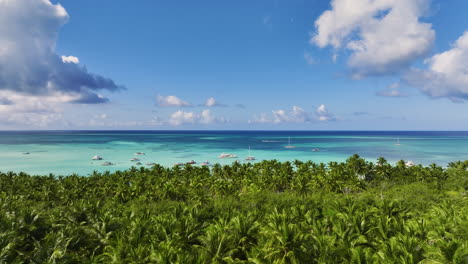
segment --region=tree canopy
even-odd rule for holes
[[[25,173],[0,172],[0,263],[468,263],[468,216],[466,192],[468,188],[468,162],[453,162],[446,168],[433,164],[429,166],[406,166],[403,161],[393,166],[381,157],[374,164],[354,154],[345,162],[315,163],[311,161],[280,162],[275,160],[252,163],[236,163],[224,166],[217,164],[212,167],[186,165],[169,168],[158,165],[148,168],[131,168],[125,171],[99,173],[95,172],[88,176],[71,175],[67,176],[32,176]]]

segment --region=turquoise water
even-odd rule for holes
[[[370,161],[382,156],[392,163],[402,159],[425,165],[435,163],[444,166],[451,161],[468,160],[468,132],[352,131],[159,131],[155,132],[141,131],[51,131],[11,132],[0,132],[0,171],[22,171],[33,174],[47,174],[52,173],[60,175],[75,173],[87,175],[95,171],[113,171],[127,169],[136,163],[129,160],[137,156],[143,165],[153,162],[168,166],[193,160],[197,162],[209,161],[211,163],[230,164],[237,159],[221,159],[217,157],[222,153],[235,154],[242,163],[247,155],[251,146],[251,155],[256,156],[256,161],[275,159],[282,161],[303,160],[311,160],[317,162],[343,161],[351,155],[356,153]],[[104,157],[102,161],[90,160],[95,154]],[[284,148],[288,143],[289,136],[295,148]],[[106,161],[113,162],[113,166],[101,166]],[[135,156],[135,152],[143,152],[147,155]],[[321,151],[312,151],[315,147]],[[398,138],[401,145],[396,145]],[[22,154],[27,151],[31,154]]]

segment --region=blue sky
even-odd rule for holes
[[[346,0],[324,1],[320,0],[234,1],[156,1],[64,0],[60,1],[36,0],[0,0],[0,48],[0,74],[0,129],[263,129],[404,130],[468,130],[468,33],[467,1],[383,0]]]

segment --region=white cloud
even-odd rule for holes
[[[31,127],[45,127],[51,124],[63,121],[62,111],[64,103],[74,99],[74,98],[68,95],[57,93],[45,96],[36,96],[26,95],[10,91],[0,91],[0,98],[8,98],[9,104],[0,104],[0,123],[5,124],[16,125]]]
[[[77,57],[73,56],[61,56],[62,60],[62,62],[66,63],[70,63],[79,64],[79,59]]]
[[[169,119],[167,123],[174,126],[178,126],[186,124],[205,124],[222,123],[226,122],[224,118],[222,117],[216,117],[212,114],[210,110],[206,109],[199,113],[191,112],[187,112],[180,110],[175,112],[171,114]]]
[[[94,116],[95,119],[99,119],[104,120],[108,118],[108,115],[104,113],[100,114],[98,114]]]
[[[361,78],[371,75],[378,75],[398,72],[408,66],[414,61],[421,58],[429,52],[435,39],[435,33],[430,23],[423,23],[419,20],[429,8],[430,0],[332,0],[331,9],[324,12],[315,22],[317,32],[310,41],[321,48],[332,46],[335,50],[346,49],[351,53],[348,62],[354,78]]]
[[[273,123],[302,123],[310,121],[310,118],[308,113],[304,111],[305,110],[297,106],[293,106],[291,111],[287,112],[283,110],[274,110],[272,111],[273,117]]]
[[[205,106],[211,107],[217,105],[217,103],[214,97],[211,97],[207,99],[205,103]]]
[[[428,70],[413,69],[404,75],[403,79],[413,86],[418,88],[424,93],[432,97],[446,97],[457,102],[461,99],[468,100],[468,31],[465,31],[452,46],[452,48],[444,52],[435,55],[425,61],[428,66]]]
[[[265,113],[260,113],[258,116],[256,115],[253,116],[252,120],[249,120],[248,123],[259,123],[261,124],[272,123],[272,119],[270,119],[268,115]]]
[[[200,115],[200,123],[205,124],[210,124],[216,121],[215,117],[212,114],[210,110],[205,109],[205,110],[202,111]]]
[[[145,127],[154,125],[152,121],[153,120],[147,121],[123,120],[106,120],[92,119],[85,125],[95,128],[126,128]]]
[[[400,91],[401,87],[400,83],[393,83],[389,85],[389,86],[382,90],[378,92],[377,93],[376,95],[384,97],[405,97],[408,96],[404,93],[403,93]]]
[[[78,58],[71,56],[61,56],[55,53],[56,40],[59,30],[67,21],[69,17],[65,9],[59,4],[53,4],[48,0],[0,0],[0,90],[7,90],[32,95],[49,95],[57,93],[68,94],[81,99],[75,103],[100,103],[108,101],[98,97],[95,92],[104,89],[111,91],[115,91],[123,88],[110,79],[88,72],[86,68],[78,65]]]
[[[226,107],[227,105],[219,103],[214,97],[209,97],[205,102],[203,105],[203,106],[210,107]]]
[[[171,95],[167,96],[163,96],[159,95],[157,97],[157,104],[162,107],[170,107],[174,106],[179,107],[185,107],[192,106],[190,103],[181,99],[176,96]]]
[[[270,115],[263,113],[259,115],[254,115],[252,119],[247,122],[252,123],[269,123],[273,124],[290,123],[306,123],[316,121],[329,121],[336,120],[333,115],[329,113],[324,104],[322,104],[316,109],[315,113],[311,113],[306,111],[302,108],[298,106],[293,106],[291,111],[286,111],[282,109],[278,110],[273,110]]]
[[[321,104],[316,110],[315,112],[317,120],[322,121],[333,121],[337,119],[328,111],[328,110],[324,104]]]
[[[181,110],[174,112],[170,117],[169,124],[176,126],[189,123],[195,123],[196,117],[196,115],[192,112],[187,112]]]

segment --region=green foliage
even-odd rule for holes
[[[468,188],[468,162],[452,162],[447,169],[435,165],[406,167],[403,161],[393,166],[381,157],[373,164],[355,155],[342,163],[317,164],[310,161],[279,162],[275,160],[249,164],[234,163],[230,166],[215,165],[211,168],[191,166],[167,168],[157,165],[151,168],[132,168],[126,171],[100,173],[94,172],[88,177],[73,175],[63,177],[49,176],[33,176],[23,173],[0,173],[0,263],[468,263],[468,216],[466,192]]]

